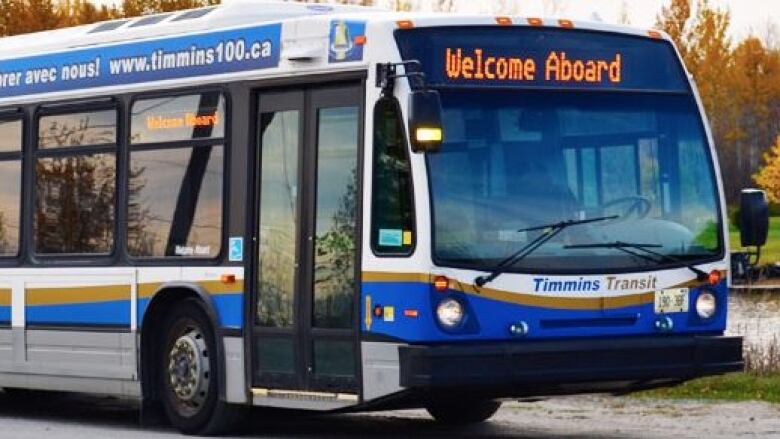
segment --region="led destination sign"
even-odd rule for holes
[[[688,80],[671,44],[664,40],[630,35],[570,29],[515,27],[470,27],[466,30],[461,27],[419,28],[399,30],[394,34],[404,60],[419,60],[428,83],[433,86],[491,86],[548,88],[606,89],[644,91],[689,92]]]
[[[452,79],[528,81],[535,81],[538,73],[545,81],[562,82],[580,82],[599,83],[606,81],[619,84],[622,78],[622,56],[617,52],[612,59],[572,59],[563,51],[551,51],[542,62],[538,62],[532,57],[517,57],[495,56],[485,53],[483,49],[475,49],[471,51],[465,51],[460,48],[454,49],[446,47],[446,55],[445,66],[447,78]],[[538,69],[537,65],[543,68]]]
[[[206,127],[219,125],[221,121],[218,113],[214,113],[206,115],[199,115],[189,112],[180,116],[162,115],[152,115],[146,117],[146,127],[151,130],[174,129],[185,127]]]

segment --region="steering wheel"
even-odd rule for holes
[[[601,206],[602,212],[612,207],[627,203],[631,203],[621,216],[622,219],[628,216],[633,212],[636,212],[637,218],[642,219],[646,217],[650,212],[652,208],[652,201],[644,196],[634,195],[633,196],[621,197],[608,202]]]

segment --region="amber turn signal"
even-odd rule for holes
[[[709,273],[708,277],[708,281],[710,285],[716,285],[720,282],[722,278],[722,273],[718,270],[713,270]]]
[[[443,276],[437,276],[434,280],[434,288],[439,292],[445,292],[449,287],[449,280],[447,277]]]

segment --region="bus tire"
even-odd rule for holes
[[[433,401],[427,404],[425,408],[432,417],[438,422],[451,425],[461,425],[478,423],[483,422],[491,418],[498,410],[501,406],[501,402],[493,400],[481,400],[479,401]]]
[[[162,405],[171,424],[185,434],[202,435],[217,435],[226,433],[239,428],[246,407],[228,404],[221,399],[219,385],[220,363],[217,353],[215,332],[210,320],[197,299],[188,298],[174,304],[163,326],[164,341],[160,346],[158,384],[161,391]]]

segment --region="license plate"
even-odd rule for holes
[[[689,307],[689,288],[677,288],[658,291],[655,292],[654,309],[656,314],[676,313],[687,312]]]

